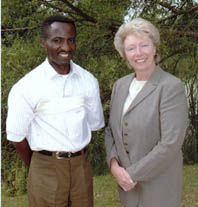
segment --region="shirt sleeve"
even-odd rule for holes
[[[21,142],[28,134],[28,129],[31,122],[34,117],[34,115],[33,110],[31,106],[28,102],[24,92],[24,88],[22,88],[18,85],[14,85],[9,94],[8,99],[8,113],[6,123],[6,125],[7,139],[14,142]]]
[[[135,181],[145,181],[150,179],[158,175],[165,170],[181,151],[181,149],[184,139],[188,121],[188,117],[187,104],[185,94],[184,86],[180,81],[175,84],[169,85],[163,93],[161,98],[160,109],[160,121],[161,139],[153,149],[144,157],[135,163],[130,166],[126,169],[131,176]]]
[[[87,99],[87,104],[86,102],[88,114],[88,123],[92,131],[95,131],[100,129],[104,127],[104,117],[103,112],[102,105],[100,97],[100,93],[99,88],[98,81],[94,78],[93,86]]]

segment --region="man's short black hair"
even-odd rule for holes
[[[47,32],[49,27],[52,23],[57,22],[68,23],[73,25],[75,30],[76,30],[75,24],[73,20],[66,18],[68,17],[60,16],[50,16],[46,18],[43,22],[41,26],[41,34],[42,38],[46,38],[47,36]]]

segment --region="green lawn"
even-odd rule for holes
[[[117,186],[113,177],[109,174],[106,175],[100,176],[95,176],[94,179],[94,187],[95,207],[120,207],[119,200],[117,192]],[[198,207],[198,165],[194,165],[188,166],[184,165],[183,178],[183,192],[182,207]],[[26,195],[13,197],[8,197],[4,196],[4,193],[2,193],[2,207],[26,207],[28,206],[27,201],[27,197]]]
[[[184,166],[183,177],[183,190],[182,203],[182,207],[198,207],[198,165],[194,165],[190,166]]]

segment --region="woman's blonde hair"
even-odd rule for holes
[[[136,18],[131,21],[132,22],[122,24],[119,28],[115,36],[114,40],[114,44],[117,51],[119,52],[120,56],[126,60],[123,44],[124,41],[127,36],[133,34],[131,35],[136,35],[147,34],[150,39],[151,39],[153,43],[156,48],[155,63],[159,62],[160,58],[158,51],[160,43],[160,35],[158,29],[150,22],[142,18]]]

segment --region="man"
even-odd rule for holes
[[[29,169],[28,180],[28,195],[30,207],[64,207],[68,206],[75,207],[93,207],[93,187],[91,170],[89,162],[87,158],[87,146],[91,139],[91,131],[98,130],[104,126],[104,122],[98,84],[97,80],[87,71],[77,65],[71,60],[74,54],[76,47],[75,41],[76,37],[76,30],[74,22],[62,16],[52,16],[43,21],[41,31],[42,35],[41,44],[45,50],[47,56],[46,60],[16,83],[11,90],[8,100],[7,135],[8,140],[12,141],[17,151]]]

